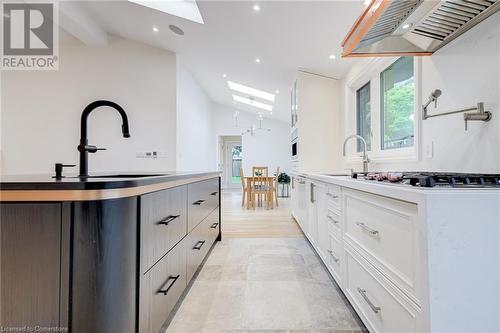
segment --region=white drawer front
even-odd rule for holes
[[[327,253],[327,260],[328,266],[333,276],[339,285],[341,285],[341,279],[342,273],[341,273],[343,257],[343,247],[341,241],[335,236],[329,233],[329,247]]]
[[[345,207],[345,236],[347,240],[359,247],[362,253],[376,262],[384,272],[390,276],[400,287],[413,296],[418,299],[416,284],[417,280],[418,250],[418,232],[415,226],[417,210],[416,205],[347,189],[344,193]]]
[[[327,190],[326,195],[328,199],[328,205],[333,208],[340,210],[341,200],[341,191],[340,187],[335,185],[329,184]]]
[[[345,251],[346,265],[346,280],[344,286],[347,295],[351,302],[366,325],[370,332],[380,332],[386,333],[391,332],[404,333],[417,332],[417,321],[418,311],[397,295],[395,291],[382,283],[380,277],[373,269],[369,268],[367,263],[347,247]]]
[[[340,215],[336,212],[330,209],[327,210],[326,219],[329,233],[333,233],[338,236],[340,236],[341,232],[341,230]]]

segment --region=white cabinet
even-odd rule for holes
[[[408,333],[417,332],[417,319],[420,314],[417,307],[410,301],[408,301],[400,291],[385,281],[384,277],[378,271],[374,270],[370,264],[351,247],[347,246],[345,251],[346,265],[346,281],[343,289],[346,295],[355,309],[363,320],[370,332],[379,333],[393,332],[395,333],[404,332]]]
[[[421,189],[387,185],[327,177],[302,173],[305,181],[299,191],[297,206],[307,206],[300,210],[301,221],[300,226],[318,254],[370,332],[382,333],[391,332],[500,332],[498,291],[500,287],[498,276],[498,256],[500,209],[500,192],[488,189],[468,190]]]
[[[295,219],[297,219],[297,214],[298,206],[299,202],[297,196],[297,182],[296,178],[293,174],[291,177],[290,184],[290,212]]]
[[[328,248],[328,241],[326,236],[325,238],[326,225],[325,221],[326,213],[326,187],[323,183],[315,181],[307,181],[306,183],[309,196],[308,197],[308,219],[309,223],[308,236],[311,242],[316,249],[320,257],[325,260],[327,256],[326,255]]]
[[[294,217],[305,234],[307,228],[307,201],[306,182],[304,178],[299,176],[293,176],[293,182],[292,191],[291,195],[292,213]]]
[[[343,196],[345,209],[344,240],[353,245],[355,249],[365,257],[392,280],[399,288],[403,289],[412,300],[419,305],[421,304],[419,295],[421,286],[418,279],[419,273],[419,236],[417,222],[417,205],[349,189],[344,189]]]
[[[315,194],[316,190],[315,188],[317,185],[313,181],[307,180],[306,183],[306,195],[307,201],[306,199],[307,209],[307,224],[308,226],[306,232],[305,230],[306,235],[311,243],[315,248],[317,247],[318,225],[317,216],[318,218]]]
[[[321,182],[314,179],[299,177],[294,189],[296,196],[293,206],[297,207],[299,225],[315,250],[362,319],[370,332],[418,332],[422,326],[421,319],[420,288],[415,276],[419,273],[417,259],[418,245],[418,233],[415,227],[417,210],[417,205]]]
[[[295,172],[327,172],[341,169],[341,150],[342,140],[340,133],[342,119],[340,109],[340,85],[338,80],[300,71],[299,72],[291,90],[292,122],[292,132],[297,133],[297,155],[292,167]]]

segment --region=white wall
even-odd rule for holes
[[[250,174],[252,165],[269,166],[269,172],[273,174],[279,165],[281,171],[290,172],[290,124],[283,122],[264,118],[263,127],[272,129],[270,132],[264,131],[258,131],[254,137],[249,134],[242,135],[243,159],[242,163],[245,174]],[[258,127],[257,114],[245,112],[240,112],[239,121],[240,128],[235,128],[235,120],[233,116],[236,109],[227,107],[219,104],[213,104],[213,142],[217,143],[219,136],[237,135],[241,135],[244,130],[254,124]]]
[[[201,171],[216,170],[216,153],[215,155],[216,144],[212,139],[212,103],[210,99],[193,76],[178,59],[177,66],[177,158],[176,160],[177,170],[188,171]]]
[[[478,101],[484,101],[486,108],[494,114],[491,122],[470,122],[468,132],[464,131],[464,123],[462,114],[429,119],[421,122],[421,151],[429,144],[434,143],[434,157],[429,159],[421,155],[418,161],[396,162],[387,161],[374,163],[370,166],[372,170],[421,170],[496,173],[500,172],[500,13],[497,13],[443,48],[430,57],[423,57],[421,75],[422,100],[419,105],[423,104],[433,89],[442,89],[442,94],[438,102],[438,109],[430,108],[430,113],[448,111],[476,105]],[[343,99],[344,137],[353,131],[344,125],[349,123],[348,118],[356,115],[353,107],[348,109],[345,100],[347,90],[346,83],[365,69],[362,63],[352,69],[342,81],[343,90],[341,95]],[[360,168],[360,163],[350,164],[346,163],[346,166]]]
[[[88,103],[98,99],[108,99],[122,105],[129,117],[131,138],[125,140],[121,134],[121,119],[116,111],[106,108],[97,109],[89,116],[88,143],[109,149],[89,155],[89,171],[166,171],[175,169],[176,127],[176,58],[174,53],[125,40],[114,38],[107,47],[88,47],[75,40],[66,41],[60,48],[60,66],[58,71],[7,71],[2,73],[1,97],[2,119],[1,135],[3,164],[2,174],[13,174],[52,173],[54,162],[61,162],[78,164],[78,153],[76,149],[80,135],[80,116],[83,109]],[[150,159],[136,158],[136,151],[165,151],[168,158]]]

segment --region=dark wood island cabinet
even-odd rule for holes
[[[0,306],[0,327],[5,328],[32,328],[41,332],[47,331],[91,332],[96,333],[125,332],[156,333],[161,331],[175,306],[216,240],[221,240],[220,182],[219,173],[177,174],[140,179],[97,179],[90,181],[66,180],[62,182],[52,180],[2,179],[0,194]]]

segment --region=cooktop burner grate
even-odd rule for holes
[[[413,186],[428,187],[433,187],[437,186],[444,187],[454,187],[458,188],[477,187],[500,187],[500,174],[478,174],[456,173],[424,172],[372,172],[368,173],[359,173],[353,174],[353,178],[363,178],[369,180],[375,180],[384,182],[408,184]]]

